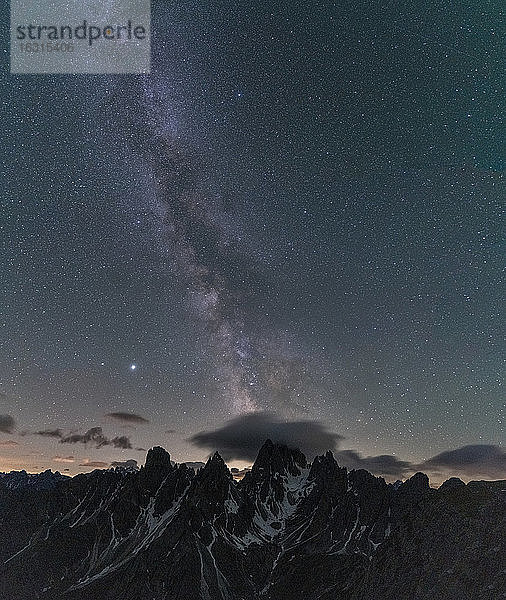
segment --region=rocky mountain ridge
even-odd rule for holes
[[[427,476],[419,472],[403,484],[391,485],[363,470],[352,471],[339,467],[330,451],[309,463],[300,451],[267,441],[262,447],[250,473],[237,483],[219,454],[215,453],[201,470],[173,464],[168,453],[160,447],[149,450],[144,467],[137,471],[120,470],[96,471],[57,482],[49,489],[10,489],[0,481],[0,599],[5,600],[61,600],[291,600],[452,599],[505,599],[505,482],[463,482],[452,478],[437,490],[430,489]]]
[[[23,489],[30,488],[38,490],[47,490],[52,489],[62,481],[70,478],[57,471],[53,472],[49,469],[43,472],[32,474],[33,473],[28,473],[24,470],[18,471],[13,471],[6,473],[0,473],[0,483],[11,489]]]

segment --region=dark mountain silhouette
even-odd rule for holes
[[[504,599],[506,564],[505,482],[472,482],[466,485],[453,477],[438,490],[430,489],[427,476],[419,472],[404,483],[389,484],[363,470],[352,471],[339,467],[330,451],[309,463],[300,451],[266,441],[249,473],[237,483],[218,452],[199,470],[171,463],[170,456],[162,447],[149,450],[145,464],[139,471],[124,469],[99,470],[71,478],[53,477],[50,485],[10,487],[0,477],[0,599],[5,600],[283,600],[449,600]]]
[[[28,474],[25,470],[17,471],[12,471],[8,473],[0,473],[0,485],[2,484],[11,489],[23,489],[30,488],[38,490],[46,490],[54,488],[60,481],[69,479],[69,477],[61,474],[57,471],[53,473],[50,469],[43,472],[35,474]]]

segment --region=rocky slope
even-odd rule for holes
[[[391,485],[363,470],[349,472],[339,467],[330,452],[309,464],[302,452],[266,441],[252,469],[241,482],[235,482],[219,454],[214,454],[200,471],[171,463],[169,454],[161,448],[152,448],[141,471],[110,470],[56,480],[48,487],[27,486],[13,489],[0,482],[0,599],[4,600],[96,600],[374,600],[391,599],[505,599],[505,482],[473,482],[467,485],[451,479],[438,490],[430,490],[427,477],[420,472],[401,485]]]

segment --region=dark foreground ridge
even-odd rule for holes
[[[199,471],[171,463],[169,454],[160,447],[149,450],[145,466],[138,471],[120,469],[94,472],[69,478],[44,474],[44,485],[10,485],[0,478],[0,600],[271,600],[504,600],[506,561],[505,481],[464,483],[454,477],[437,490],[430,489],[427,477],[420,472],[404,483],[392,485],[366,471],[340,468],[330,451],[309,464],[302,452],[266,441],[252,469],[241,482],[235,482],[218,452]]]

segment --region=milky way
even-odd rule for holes
[[[205,335],[201,342],[201,351],[210,353],[215,364],[215,373],[212,377],[217,391],[223,398],[231,414],[254,411],[259,408],[258,394],[259,374],[256,365],[260,356],[264,361],[271,358],[266,356],[261,340],[261,331],[257,313],[252,315],[255,302],[261,302],[263,277],[255,267],[254,259],[240,249],[241,232],[231,233],[234,224],[219,198],[212,191],[199,184],[201,166],[196,153],[184,146],[165,125],[170,106],[156,99],[147,79],[143,83],[142,126],[150,129],[141,133],[142,139],[150,141],[140,149],[145,166],[151,176],[152,192],[163,227],[163,233],[172,261],[173,270],[186,286],[188,306],[192,316],[201,320],[205,325]],[[264,403],[269,403],[268,391],[264,389]],[[254,322],[255,332],[251,331]]]

